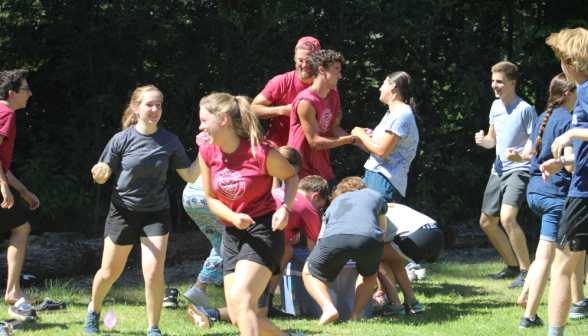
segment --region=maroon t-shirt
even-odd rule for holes
[[[207,143],[200,147],[200,155],[211,171],[210,181],[213,189],[219,200],[235,213],[243,213],[255,218],[276,210],[276,204],[271,192],[273,177],[268,174],[266,163],[268,154],[271,148],[268,144],[263,144],[259,147],[255,147],[255,158],[253,154],[250,139],[241,138],[240,144],[235,152],[228,154],[222,152],[220,147],[211,145]],[[221,220],[226,226],[234,226],[233,224],[225,220]]]
[[[311,84],[305,84],[299,77],[296,70],[280,75],[276,76],[269,81],[261,93],[267,100],[272,102],[272,106],[276,107],[291,104],[299,93],[309,87]],[[264,138],[275,143],[278,148],[287,144],[289,136],[290,120],[290,116],[280,116],[272,118],[267,134]]]
[[[320,230],[320,222],[317,210],[315,210],[310,201],[301,193],[297,193],[289,214],[288,224],[284,230],[285,240],[287,242],[299,232],[302,231],[308,239],[316,243],[317,241]],[[284,188],[277,188],[272,190],[272,194],[279,207],[283,203],[285,196],[285,192]]]
[[[13,151],[16,132],[16,121],[15,112],[6,105],[0,102],[0,134],[5,137],[0,145],[0,161],[3,172],[6,174],[8,171],[11,163]]]
[[[294,147],[302,154],[303,162],[302,168],[298,175],[300,179],[310,175],[318,175],[327,180],[335,178],[330,162],[330,149],[314,151],[308,143],[297,113],[297,107],[301,100],[305,100],[313,106],[316,112],[316,116],[319,127],[319,135],[323,137],[331,137],[332,130],[336,123],[337,116],[340,111],[340,100],[338,90],[331,90],[325,100],[317,95],[311,86],[298,95],[292,104],[292,109],[290,127],[290,137],[288,142],[288,146]]]

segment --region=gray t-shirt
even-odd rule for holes
[[[323,217],[323,221],[325,226],[322,238],[337,235],[357,235],[382,241],[384,231],[380,228],[378,215],[386,215],[388,209],[386,201],[380,193],[371,189],[363,189],[357,191],[345,193],[337,197],[330,205]]]
[[[116,204],[137,212],[148,212],[159,211],[170,207],[167,190],[166,180],[168,167],[172,169],[181,169],[190,167],[191,162],[177,136],[158,126],[158,130],[152,134],[142,134],[137,131],[134,125],[114,135],[103,151],[100,161],[108,164],[113,172],[115,183],[112,195],[112,202]]]
[[[495,100],[491,108],[490,115],[490,125],[493,126],[496,134],[496,159],[493,165],[492,174],[499,176],[505,176],[517,171],[529,171],[530,165],[530,161],[514,162],[508,161],[504,155],[507,149],[511,147],[516,148],[519,153],[521,153],[533,129],[533,124],[537,116],[536,110],[523,100],[523,99],[519,98],[513,105],[505,107],[501,99]]]
[[[389,131],[400,137],[390,154],[386,158],[382,159],[373,153],[370,156],[363,167],[371,172],[383,174],[400,193],[405,197],[407,186],[407,177],[411,163],[416,154],[419,138],[418,127],[412,110],[409,105],[401,105],[392,111],[388,111],[380,123],[374,130],[372,137],[377,143],[380,143],[385,132]]]

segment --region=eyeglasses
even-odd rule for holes
[[[23,88],[19,88],[19,90],[24,90],[28,92],[29,93],[31,93],[31,89],[29,87],[25,87]]]
[[[294,60],[298,63],[305,64],[303,63],[309,64],[309,60],[307,59],[303,59],[297,58]]]

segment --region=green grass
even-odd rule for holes
[[[402,318],[376,318],[358,323],[340,321],[324,327],[317,327],[318,319],[301,318],[272,320],[283,330],[311,335],[445,335],[547,335],[547,327],[531,330],[518,330],[518,323],[524,311],[514,303],[520,291],[508,289],[508,280],[488,280],[486,274],[498,271],[503,267],[499,261],[476,264],[464,264],[452,262],[445,262],[427,266],[427,280],[413,283],[414,290],[424,309],[424,314]],[[48,296],[58,300],[65,299],[68,304],[68,312],[54,315],[43,315],[35,322],[25,322],[25,335],[83,335],[82,326],[90,296],[90,287],[81,288],[70,283],[54,282],[32,293],[44,297]],[[146,335],[147,319],[144,298],[144,289],[141,284],[128,287],[114,287],[108,295],[103,308],[102,319],[108,309],[113,309],[118,319],[116,326],[112,329],[101,327],[102,335]],[[166,335],[240,335],[230,323],[216,323],[209,332],[196,328],[186,316],[187,300],[181,297],[179,310],[163,310],[160,327]],[[588,320],[568,321],[566,335],[588,335]],[[217,304],[212,302],[216,307],[225,306],[222,289],[218,287],[209,287],[211,292],[221,298]],[[538,313],[547,324],[547,289]],[[189,283],[171,283],[182,293],[188,288]],[[8,304],[2,302],[0,309],[7,312]],[[277,294],[276,303],[280,302]]]

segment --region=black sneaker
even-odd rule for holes
[[[527,329],[531,328],[544,326],[544,323],[538,315],[536,315],[535,320],[534,322],[527,318],[523,316],[520,321],[519,329]]]
[[[520,271],[519,269],[515,270],[513,270],[508,267],[505,267],[501,272],[493,274],[489,274],[488,277],[492,279],[502,279],[515,278],[519,275]]]
[[[11,330],[12,332],[11,328],[10,324],[9,324],[5,322],[0,322],[0,336],[10,336]]]
[[[507,286],[510,288],[519,288],[524,286],[524,284],[527,274],[527,270],[522,270],[513,282],[512,282]]]
[[[32,321],[36,319],[36,312],[33,308],[27,309],[22,309],[18,307],[14,306],[11,306],[8,311],[9,315],[10,315],[22,321]]]
[[[36,311],[37,314],[52,314],[62,312],[66,312],[67,310],[67,306],[65,302],[63,300],[58,302],[54,302],[53,300],[49,298],[45,298],[45,300],[41,304],[36,307],[32,308]]]
[[[16,319],[8,319],[4,321],[2,321],[10,325],[12,332],[12,333],[16,333],[24,331],[24,327],[22,322]]]
[[[285,312],[277,308],[272,305],[271,304],[268,308],[268,312],[267,317],[294,317],[296,316]]]
[[[165,290],[165,294],[163,303],[163,307],[167,308],[171,308],[174,309],[178,307],[178,290],[174,288],[166,288]]]

